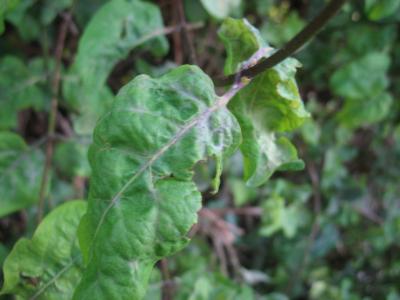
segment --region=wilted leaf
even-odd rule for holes
[[[101,7],[96,13],[87,26],[79,43],[78,52],[70,72],[69,79],[64,82],[64,95],[67,101],[79,114],[75,120],[74,126],[77,132],[81,134],[91,133],[97,120],[110,106],[114,98],[111,92],[106,85],[107,78],[117,62],[127,57],[130,51],[138,47],[146,47],[155,55],[160,56],[166,53],[168,49],[167,41],[162,35],[163,24],[160,11],[157,6],[147,2],[120,0],[112,0]]]
[[[19,299],[66,300],[71,299],[74,288],[81,277],[82,265],[82,258],[79,250],[76,232],[80,218],[84,213],[86,209],[86,203],[82,201],[70,201],[60,206],[54,210],[44,219],[35,232],[31,240],[23,238],[18,241],[4,263],[4,284],[0,294],[12,294],[22,297]]]
[[[187,232],[197,220],[197,211],[201,205],[201,196],[192,180],[192,168],[196,163],[209,157],[221,157],[233,152],[240,141],[240,128],[235,119],[223,105],[224,98],[218,98],[215,94],[213,85],[209,77],[196,67],[188,66],[181,66],[157,79],[152,79],[144,75],[137,77],[120,91],[109,113],[103,116],[96,126],[92,144],[89,151],[89,159],[92,169],[88,212],[83,218],[79,228],[80,243],[87,266],[83,278],[74,295],[74,299],[116,299],[123,295],[128,299],[139,299],[143,297],[152,268],[156,261],[181,249],[188,243]]]
[[[303,162],[298,159],[296,149],[286,137],[276,132],[282,132],[292,130],[301,125],[309,116],[300,97],[294,76],[299,63],[293,59],[287,59],[277,66],[262,73],[252,80],[249,85],[239,92],[231,102],[229,107],[237,118],[242,128],[243,140],[241,148],[244,158],[245,177],[248,184],[255,186],[263,184],[276,170],[299,169],[303,168]],[[241,61],[248,59],[257,51],[266,46],[259,35],[258,31],[245,20],[228,19],[223,24],[219,32],[227,50],[227,58],[224,71],[231,73],[237,70]]]
[[[42,172],[44,160],[43,154],[37,149],[29,148],[21,137],[16,134],[9,132],[0,132],[0,217],[29,206],[37,201],[39,195],[40,177]]]

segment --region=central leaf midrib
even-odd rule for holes
[[[192,119],[184,126],[159,150],[150,157],[139,169],[124,185],[115,195],[111,200],[110,204],[106,208],[103,213],[97,226],[92,240],[92,244],[90,248],[93,249],[93,244],[104,221],[107,215],[110,210],[117,202],[128,187],[135,182],[138,177],[144,172],[160,157],[181,139],[191,129],[199,123],[209,117],[211,113],[226,105],[229,99],[225,99],[227,98],[223,96],[217,98],[217,101],[213,105],[209,107]]]

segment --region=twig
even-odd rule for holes
[[[52,162],[54,146],[54,137],[56,125],[58,106],[58,97],[60,85],[61,75],[61,62],[66,38],[69,26],[69,23],[72,17],[70,13],[65,15],[64,19],[60,26],[55,52],[55,58],[56,62],[52,84],[52,92],[51,109],[49,115],[48,133],[47,131],[48,138],[46,146],[46,153],[45,164],[43,172],[39,194],[39,199],[37,217],[37,223],[41,222],[43,215],[48,180]]]
[[[171,277],[168,267],[168,262],[166,258],[165,258],[160,261],[160,267],[162,275],[162,278],[164,282],[173,282],[173,278],[172,280]],[[172,285],[163,285],[162,288],[162,300],[172,300],[173,298],[173,290],[170,288],[174,286]]]
[[[238,215],[253,216],[261,216],[262,214],[262,208],[260,207],[240,207],[238,208],[214,208],[209,210],[211,210],[215,213],[219,215],[232,214]]]
[[[331,0],[329,4],[301,31],[284,46],[266,59],[247,69],[242,71],[242,75],[248,78],[252,78],[268,69],[273,67],[287,58],[292,55],[309,41],[316,33],[320,31],[323,27],[340,9],[347,0]],[[235,80],[237,74],[233,74],[225,77],[219,77],[212,79],[217,86],[224,86],[232,84]]]
[[[174,49],[173,54],[174,52],[174,60],[177,65],[181,65],[183,63],[183,59],[182,44],[181,35],[179,31],[173,32],[172,39]],[[179,19],[179,13],[175,8],[179,6],[179,0],[175,0],[171,2],[171,7],[173,11],[172,13],[173,15],[173,22],[176,26],[180,26]]]
[[[192,38],[191,33],[187,30],[186,21],[183,4],[183,0],[177,0],[177,5],[178,15],[180,22],[181,27],[182,25],[182,33],[187,45],[188,45],[189,55],[189,60],[191,64],[197,64],[197,61],[196,54]]]

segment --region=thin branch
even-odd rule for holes
[[[48,138],[46,146],[46,153],[45,164],[43,172],[39,194],[39,199],[37,217],[37,222],[40,223],[42,219],[44,210],[47,187],[53,156],[54,146],[54,140],[57,116],[58,106],[58,100],[59,88],[60,88],[62,56],[64,49],[65,42],[68,31],[70,21],[72,17],[70,13],[64,16],[64,19],[60,26],[55,52],[55,57],[56,63],[54,72],[54,76],[52,82],[52,92],[51,109],[49,115],[48,133]]]
[[[215,213],[219,215],[224,215],[228,214],[241,215],[247,216],[260,217],[261,216],[263,212],[261,207],[235,207],[231,208],[227,207],[229,208],[212,208],[211,210]]]
[[[331,0],[329,4],[301,31],[284,46],[269,57],[255,65],[245,70],[241,71],[241,76],[249,78],[252,78],[268,69],[273,67],[292,55],[303,46],[317,33],[321,30],[324,26],[340,9],[347,0]],[[228,76],[215,78],[214,83],[218,86],[224,86],[232,84],[237,76],[237,74],[233,74]]]
[[[177,31],[172,34],[172,40],[174,49],[173,54],[174,52],[174,60],[177,65],[181,65],[183,62],[183,54],[182,50],[183,50],[182,44],[181,33],[180,31]],[[173,16],[173,20],[172,21],[176,27],[182,25],[179,21],[179,12],[175,9],[179,4],[179,0],[175,0],[171,2],[171,7]]]
[[[148,34],[145,35],[138,39],[132,47],[133,48],[136,46],[162,35],[166,35],[174,33],[179,31],[183,29],[184,28],[187,30],[193,30],[201,28],[205,25],[201,22],[196,22],[198,23],[192,23],[186,24],[184,25],[180,24],[173,26],[169,26],[154,30]]]
[[[186,43],[188,47],[189,57],[190,63],[193,64],[197,64],[197,61],[195,49],[192,37],[190,32],[187,30],[185,14],[184,9],[183,2],[182,0],[178,0],[177,7],[178,11],[178,15],[182,29],[182,33]]]

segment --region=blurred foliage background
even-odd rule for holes
[[[161,262],[153,275],[147,299],[330,299],[335,300],[382,299],[393,300],[400,299],[400,61],[400,0],[362,0],[349,2],[319,35],[295,55],[302,65],[297,77],[302,97],[313,118],[292,136],[306,167],[303,171],[275,173],[265,186],[259,189],[249,189],[242,178],[242,159],[239,154],[230,159],[223,174],[221,191],[213,196],[210,184],[213,171],[207,163],[197,166],[196,179],[204,197],[204,207],[199,214],[199,223],[192,231],[193,241],[187,249]],[[55,137],[55,148],[46,196],[48,211],[65,201],[86,198],[90,175],[86,154],[94,121],[105,111],[119,88],[141,72],[157,77],[173,67],[185,63],[196,63],[210,75],[222,75],[225,53],[216,31],[222,19],[228,16],[247,18],[273,47],[280,48],[326,5],[326,0],[233,0],[229,1],[187,0],[169,0],[149,1],[159,6],[162,16],[154,19],[146,9],[137,21],[129,19],[124,38],[113,34],[113,19],[103,23],[95,41],[90,39],[88,23],[102,5],[117,0],[2,0],[0,6],[0,148],[0,264],[4,261],[17,239],[23,236],[30,237],[35,228],[38,196],[45,157],[44,148],[47,137],[48,117],[54,87],[53,79],[57,64],[54,58],[60,28],[66,26],[67,34],[60,67],[61,83]],[[140,41],[129,37],[141,32],[152,32],[164,22],[166,37]],[[96,72],[81,63],[82,57],[92,57]],[[123,13],[116,8],[114,13],[109,11],[110,19]],[[78,90],[74,82],[78,76],[82,82]]]

